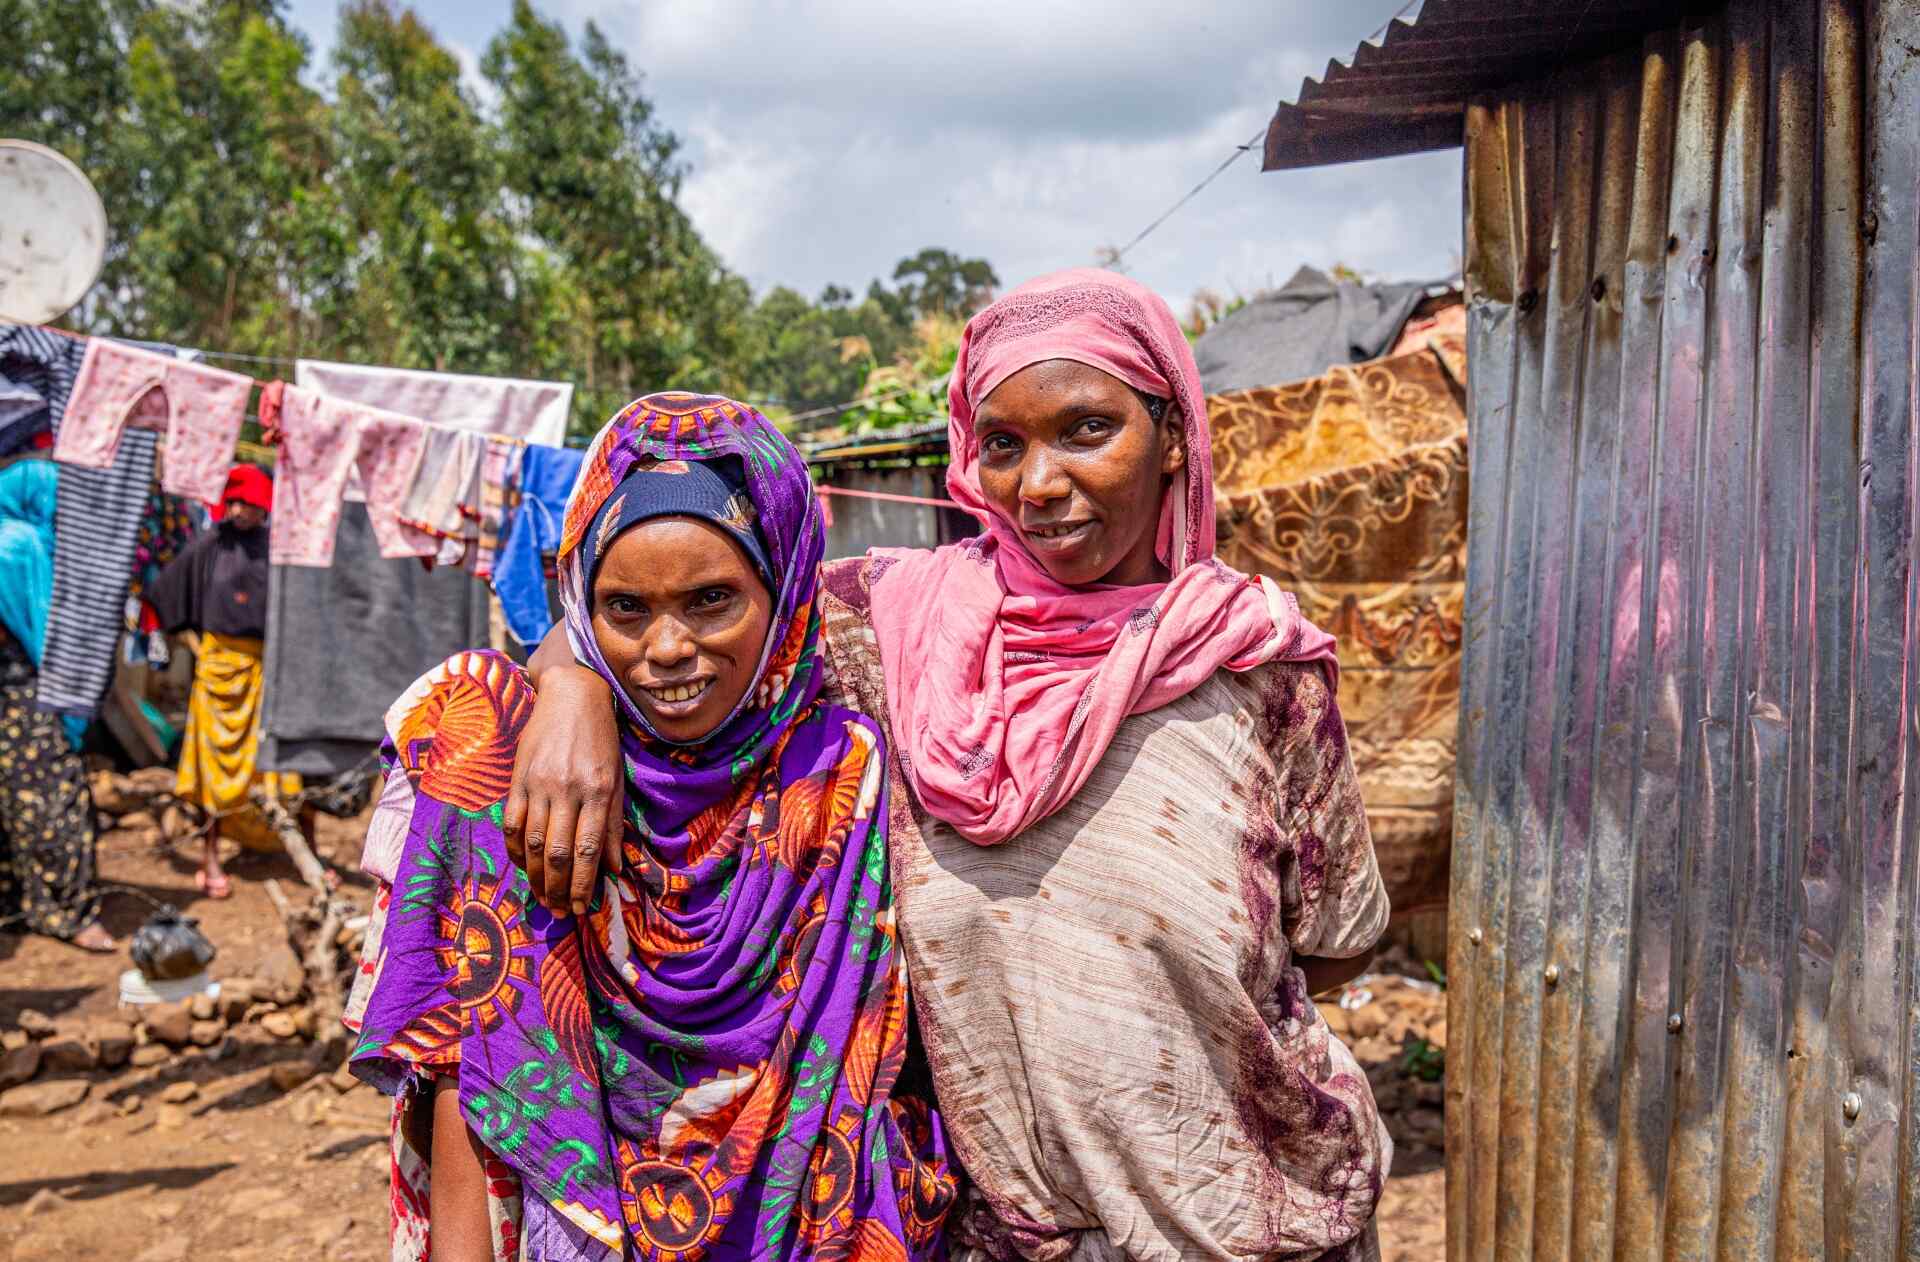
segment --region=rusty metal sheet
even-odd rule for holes
[[[1380,41],[1360,44],[1347,63],[1331,62],[1322,76],[1304,81],[1292,103],[1279,104],[1264,143],[1264,169],[1271,171],[1455,147],[1462,144],[1464,112],[1477,94],[1540,75],[1546,67],[1584,62],[1628,45],[1688,14],[1712,11],[1722,0],[1528,0],[1425,0],[1413,18],[1390,21]]]
[[[1448,1256],[1451,1260],[1920,1258],[1920,961],[1911,945],[1920,898],[1920,813],[1906,810],[1920,736],[1920,564],[1920,372],[1920,0],[1737,0],[1607,57],[1483,92],[1464,108],[1471,416],[1474,444],[1449,953]]]

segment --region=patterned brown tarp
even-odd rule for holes
[[[1338,637],[1343,711],[1380,864],[1397,916],[1445,904],[1451,841],[1468,487],[1464,340],[1449,330],[1427,336],[1423,347],[1367,363],[1336,367],[1312,380],[1209,396],[1221,557],[1240,569],[1268,574],[1296,594],[1306,616]]]

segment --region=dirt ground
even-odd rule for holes
[[[37,1262],[245,1262],[298,1258],[329,1262],[373,1262],[386,1252],[386,1101],[374,1092],[323,1072],[290,1091],[280,1089],[309,1051],[302,1040],[277,1038],[253,1019],[233,1025],[210,1047],[140,1054],[121,1068],[68,1074],[42,1072],[28,1087],[57,1082],[82,1100],[43,1117],[0,1116],[0,1259]],[[1420,1083],[1402,1069],[1406,1048],[1422,1034],[1444,1043],[1443,996],[1391,976],[1365,983],[1375,998],[1356,1013],[1325,1006],[1337,1030],[1355,1023],[1367,1036],[1346,1029],[1382,1096],[1399,1152],[1380,1213],[1384,1262],[1436,1262],[1444,1256],[1443,1174],[1437,1130],[1437,1084]],[[190,855],[135,831],[104,833],[99,851],[102,876],[187,910],[220,950],[211,970],[217,979],[259,975],[286,946],[282,925],[263,884],[269,877],[294,890],[299,881],[285,858],[246,856],[233,864],[234,897],[210,902],[194,889]],[[45,1014],[61,1028],[119,1016],[117,985],[127,956],[92,957],[51,940],[0,934],[0,1031],[18,1040],[23,1010]],[[348,888],[367,888],[352,868],[364,823],[320,818],[318,850],[348,873]],[[146,905],[117,893],[107,903],[108,928],[123,939],[146,918]]]

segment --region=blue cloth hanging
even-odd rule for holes
[[[554,625],[555,617],[548,600],[544,556],[559,548],[566,502],[587,456],[583,450],[529,445],[520,465],[520,500],[493,568],[492,583],[510,632],[529,650],[537,646]]]

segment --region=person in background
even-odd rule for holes
[[[261,774],[256,768],[261,713],[263,648],[269,568],[267,523],[272,503],[272,481],[259,467],[239,463],[230,473],[222,498],[224,516],[162,570],[147,594],[165,632],[186,632],[197,660],[176,786],[176,796],[200,806],[210,817],[203,862],[195,884],[212,899],[231,896],[231,883],[219,860],[221,838],[263,845],[273,845],[273,832],[248,799],[256,782],[282,794],[298,792],[298,777]]]
[[[54,464],[42,459],[21,459],[0,470],[0,931],[18,924],[92,952],[112,952],[117,945],[99,920],[100,897],[95,878],[95,817],[91,793],[77,748],[79,727],[36,708],[35,697],[52,587],[53,524],[58,477]]]

